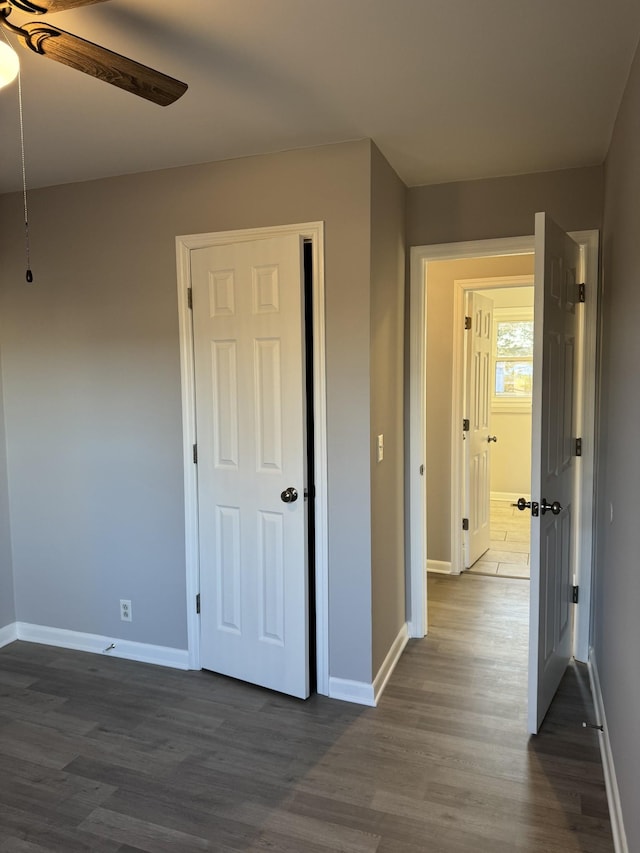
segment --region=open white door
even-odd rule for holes
[[[294,235],[191,250],[198,470],[198,509],[201,615],[201,663],[204,668],[303,698],[309,696],[308,591],[305,496],[305,457],[302,280],[301,238]]]
[[[530,626],[528,728],[531,734],[537,733],[561,680],[572,652],[572,578],[571,574],[572,526],[574,512],[573,473],[575,447],[574,420],[574,381],[577,364],[576,354],[579,248],[545,213],[537,213],[535,222],[534,380],[532,421],[531,534]]]
[[[468,422],[468,431],[464,430],[465,450],[465,516],[468,528],[464,533],[464,567],[469,568],[490,548],[490,454],[491,442],[496,440],[490,433],[491,405],[491,366],[493,311],[493,300],[471,290],[467,295],[466,315],[469,319],[466,342],[465,418]]]

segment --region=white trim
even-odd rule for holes
[[[409,639],[407,624],[405,622],[401,627],[386,656],[373,682],[373,686],[374,704],[377,705],[387,684],[389,679],[395,668]]]
[[[518,414],[532,417],[532,398],[528,397],[517,398],[517,397],[499,399],[494,398],[491,403],[491,413],[505,414]]]
[[[590,377],[592,381],[584,381],[581,390],[581,411],[578,419],[581,423],[582,450],[580,478],[580,523],[578,529],[577,549],[579,554],[577,576],[574,582],[580,586],[579,604],[574,622],[574,655],[578,661],[588,662],[591,639],[591,622],[594,546],[595,512],[596,407],[597,346],[598,332],[598,307],[600,299],[599,260],[599,231],[580,231],[569,234],[580,246],[586,292],[582,332],[582,357],[584,378]]]
[[[452,565],[450,561],[427,560],[427,572],[439,574],[452,574]]]
[[[530,494],[492,491],[490,494],[490,500],[495,501],[507,502],[510,504],[515,504],[520,497],[524,497],[528,500],[530,500]]]
[[[187,302],[187,290],[190,285],[190,253],[193,249],[233,242],[247,241],[294,234],[312,241],[313,251],[314,434],[315,440],[315,528],[316,672],[317,692],[329,696],[328,607],[328,545],[327,458],[325,324],[324,222],[313,222],[281,226],[180,236],[176,237],[178,305],[180,338],[185,506],[186,599],[189,659],[189,668],[200,669],[200,620],[195,611],[195,598],[199,588],[197,499],[197,472],[192,460],[192,447],[195,441],[195,395],[192,324]]]
[[[335,677],[330,677],[328,696],[331,698],[371,707],[375,707],[378,703],[382,694],[409,639],[408,624],[403,624],[391,646],[373,682],[370,683]]]
[[[0,629],[0,648],[1,648],[17,640],[18,638],[16,624],[15,622],[1,628]]]
[[[426,263],[437,260],[451,260],[481,257],[493,257],[505,254],[509,255],[528,254],[532,252],[534,247],[533,235],[527,236],[440,244],[412,247],[411,252],[412,257],[421,262]]]
[[[407,617],[409,636],[413,638],[422,638],[427,632],[428,621],[426,601],[426,583],[422,578],[426,561],[427,546],[426,535],[426,482],[428,474],[425,470],[425,457],[426,445],[423,439],[426,433],[426,325],[426,291],[422,284],[424,280],[424,265],[412,248],[411,253],[411,283],[409,313],[410,337],[409,416],[410,421],[406,475],[408,486],[408,523],[405,571],[409,596]]]
[[[530,358],[524,357],[498,357],[497,350],[497,331],[499,322],[520,321],[528,321],[533,325],[534,317],[533,297],[530,306],[519,306],[515,307],[495,306],[493,310],[494,327],[492,331],[492,375],[491,412],[522,413],[532,416],[532,394],[519,396],[504,394],[500,396],[496,394],[495,380],[496,376],[496,364],[498,360],[519,361],[528,361],[533,367],[533,354]],[[534,283],[534,277],[530,276],[532,286]]]
[[[408,483],[410,529],[408,533],[409,544],[407,561],[410,622],[410,637],[425,636],[427,625],[425,564],[426,560],[426,481],[420,474],[420,465],[424,464],[426,424],[425,400],[426,394],[426,288],[428,263],[432,261],[505,255],[529,254],[534,251],[534,237],[530,236],[413,247],[410,251],[410,373]],[[583,397],[583,442],[581,499],[585,522],[593,518],[594,494],[595,424],[595,360],[597,331],[599,235],[597,231],[570,232],[571,237],[581,245],[586,267],[587,298],[585,317],[585,375],[588,379]],[[576,657],[581,660],[589,643],[593,551],[593,525],[584,522],[581,526],[581,576],[578,580],[581,587],[577,616],[574,621]]]
[[[594,649],[591,647],[588,659],[588,666],[597,724],[602,726],[603,730],[600,734],[599,739],[605,782],[615,853],[629,853],[628,845],[624,826],[622,810],[613,757],[608,731],[603,700]]]
[[[409,439],[408,466],[409,524],[407,556],[407,585],[409,593],[409,637],[423,637],[427,632],[426,581],[424,569],[427,550],[426,521],[426,478],[429,472],[424,472],[426,423],[426,282],[427,266],[430,261],[529,253],[533,250],[533,237],[499,239],[410,247],[410,298],[409,302],[410,342],[409,407]]]
[[[503,289],[507,287],[531,287],[534,283],[534,275],[517,275],[463,279],[455,279],[453,287],[453,329],[451,449],[451,574],[459,574],[465,569],[464,560],[464,537],[462,533],[462,520],[464,513],[464,444],[461,440],[461,426],[464,415],[464,378],[466,369],[464,363],[464,332],[465,298],[468,291],[495,289]],[[425,271],[425,294],[427,288]],[[528,405],[530,410],[531,404],[529,400]]]
[[[195,418],[195,379],[192,323],[187,301],[187,290],[191,281],[190,258],[191,243],[182,242],[177,238],[177,247],[178,308],[180,351],[183,440],[183,454],[185,517],[186,602],[187,608],[187,643],[190,669],[200,669],[200,645],[199,620],[195,611],[195,603],[199,588],[198,545],[199,537],[197,503],[197,470],[193,462],[193,446],[196,433]]]
[[[373,684],[330,676],[329,681],[329,690],[328,695],[330,698],[371,707],[375,707],[374,689]]]
[[[115,657],[184,670],[188,669],[188,654],[185,650],[130,641],[28,623],[16,622],[15,627],[18,640],[42,644],[92,653],[105,654]]]
[[[451,464],[450,505],[451,518],[450,541],[450,554],[451,572],[459,575],[464,568],[464,558],[465,540],[462,527],[465,485],[464,468],[464,446],[460,439],[462,435],[462,423],[464,416],[464,380],[466,372],[464,361],[464,332],[465,298],[466,292],[459,281],[454,281],[453,296],[453,315],[454,321],[452,347],[452,411],[450,429]],[[427,270],[425,266],[425,303],[427,286]],[[425,369],[424,379],[425,389],[427,384],[427,374]]]

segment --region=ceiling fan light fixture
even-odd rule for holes
[[[7,86],[16,79],[19,71],[19,60],[15,51],[7,44],[0,41],[0,88]]]

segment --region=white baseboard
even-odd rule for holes
[[[364,682],[334,677],[329,677],[329,697],[372,707],[376,706],[401,655],[408,641],[409,635],[406,622],[401,628],[391,646],[375,678],[371,684]]]
[[[608,731],[603,700],[594,650],[591,647],[588,664],[592,693],[596,715],[596,722],[604,728],[599,737],[600,746],[614,845],[615,853],[629,853],[623,819],[621,804],[614,763]]]
[[[364,682],[330,676],[329,679],[329,689],[328,696],[331,698],[363,705],[374,707],[375,701],[373,684]]]
[[[377,704],[400,657],[408,641],[408,627],[406,623],[402,626],[390,648],[373,682],[374,705],[378,705]]]
[[[452,566],[450,561],[429,560],[428,558],[427,563],[427,572],[437,573],[442,574],[452,574]]]
[[[19,622],[15,624],[16,635],[14,639],[105,655],[184,670],[188,669],[188,651],[184,650],[136,642],[39,625]]]
[[[524,497],[526,500],[530,500],[530,495],[525,493],[496,492],[492,491],[490,495],[491,500],[496,501],[507,502],[510,504],[515,504],[520,497]]]
[[[13,642],[18,639],[17,634],[16,623],[13,623],[0,629],[0,648],[1,648]]]

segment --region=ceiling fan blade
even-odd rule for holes
[[[9,0],[9,3],[15,8],[33,14],[38,14],[53,13],[70,9],[94,4],[102,2],[106,2],[106,0]]]
[[[162,106],[169,105],[178,99],[188,88],[186,84],[119,54],[69,33],[51,26],[47,23],[29,22],[14,31],[27,47],[49,58],[123,89]]]

